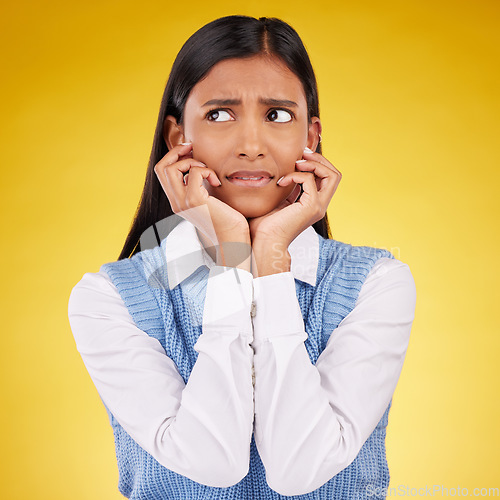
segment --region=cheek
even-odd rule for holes
[[[295,171],[295,162],[298,160],[303,158],[303,151],[307,141],[307,136],[301,133],[296,132],[281,140],[275,142],[273,149],[273,156],[276,163],[279,167],[282,175]]]
[[[278,171],[280,176],[289,174],[297,170],[296,167],[296,161],[303,158],[302,157],[303,148],[297,148],[295,144],[294,148],[287,151],[283,150],[278,152],[274,155],[275,162],[278,167]]]
[[[220,138],[211,134],[205,130],[197,132],[195,128],[190,135],[189,138],[193,144],[193,158],[206,164],[206,165],[217,173],[220,171],[220,167],[224,162],[225,158],[227,158],[227,152],[224,148],[225,144]]]
[[[221,164],[223,157],[220,150],[212,142],[208,141],[196,141],[196,139],[193,139],[193,158],[198,161],[205,163],[206,165],[217,173],[219,173]]]

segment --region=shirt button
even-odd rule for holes
[[[255,317],[256,313],[256,306],[255,302],[252,302],[251,307],[251,309],[250,314],[252,318]]]

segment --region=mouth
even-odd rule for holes
[[[274,177],[269,172],[263,171],[238,171],[233,173],[226,177],[228,181],[235,185],[247,187],[261,187],[269,183]]]

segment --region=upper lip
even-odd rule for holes
[[[238,171],[234,172],[227,176],[227,178],[236,177],[267,177],[271,178],[273,177],[269,172],[260,170],[258,171]]]

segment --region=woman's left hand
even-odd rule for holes
[[[342,175],[328,160],[318,153],[310,152],[305,150],[303,154],[304,160],[296,162],[296,171],[286,175],[281,179],[278,185],[282,187],[288,186],[293,182],[298,183],[291,193],[277,208],[265,215],[249,220],[249,224],[253,255],[252,259],[255,277],[289,271],[291,263],[289,254],[287,249],[290,244],[302,231],[322,218],[325,214],[330,201],[340,182]],[[301,184],[303,191],[298,200]]]

